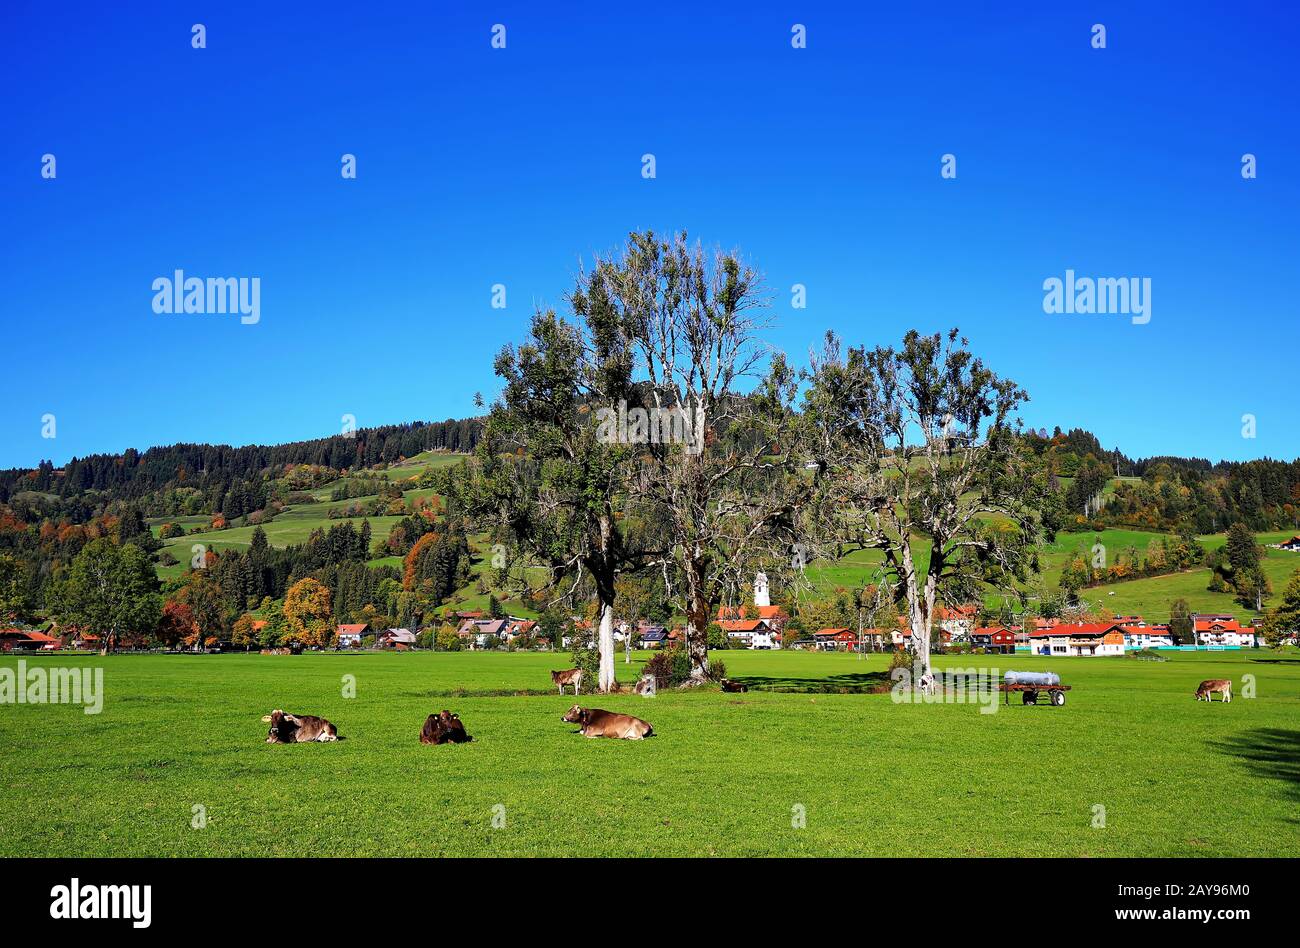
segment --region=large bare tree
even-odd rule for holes
[[[708,675],[707,630],[714,610],[728,592],[748,583],[748,571],[774,555],[788,556],[799,500],[811,481],[798,476],[798,455],[792,444],[800,428],[795,411],[798,374],[757,340],[767,306],[758,273],[734,253],[708,252],[681,233],[666,239],[649,232],[632,234],[620,252],[598,260],[573,298],[575,311],[597,319],[599,324],[621,326],[636,358],[635,375],[650,411],[652,435],[642,449],[631,491],[651,505],[669,537],[670,549],[661,566],[669,594],[686,616],[686,638],[693,680],[703,681]]]
[[[1048,491],[1047,476],[1023,444],[1017,411],[1028,395],[1013,382],[999,377],[969,351],[967,341],[955,330],[942,334],[906,333],[901,347],[847,348],[831,334],[811,369],[803,410],[818,467],[816,500],[804,509],[804,530],[823,548],[880,550],[886,576],[906,606],[918,674],[929,674],[932,623],[938,599],[954,605],[979,598],[990,588],[1018,594],[1037,565],[1037,540],[1044,531],[1037,511]]]

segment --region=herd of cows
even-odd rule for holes
[[[607,737],[619,739],[638,740],[655,735],[652,726],[647,722],[634,716],[593,708],[585,708],[575,704],[562,717],[562,722],[580,725],[578,733],[587,738]],[[271,725],[266,742],[276,744],[336,741],[340,739],[334,724],[319,716],[292,714],[277,708],[261,719]],[[473,741],[457,714],[445,709],[428,716],[421,730],[419,738],[421,744],[465,743]],[[1195,699],[1209,702],[1217,692],[1224,703],[1232,700],[1231,681],[1226,679],[1202,680],[1195,693]],[[551,671],[552,681],[563,695],[565,686],[573,686],[575,698],[581,686],[582,669]],[[743,690],[745,686],[724,681],[724,691]]]
[[[578,724],[580,735],[590,738],[604,737],[633,740],[639,740],[655,735],[652,726],[647,722],[634,716],[593,708],[585,708],[575,704],[561,719],[564,723]],[[282,744],[340,741],[335,725],[320,716],[295,714],[277,708],[261,720],[271,725],[265,743]],[[421,730],[419,738],[421,744],[439,745],[449,743],[465,743],[473,740],[457,714],[445,709],[428,716]],[[573,685],[576,698],[582,679],[581,668],[552,672],[552,679],[563,695],[564,686]]]

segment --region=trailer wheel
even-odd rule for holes
[[[1051,692],[1051,703],[1055,706],[1059,707],[1065,705],[1066,701],[1066,696],[1064,691],[1057,691]]]
[[[1022,693],[1022,703],[1025,705],[1036,705],[1037,699],[1037,693],[1033,691],[1026,691]]]

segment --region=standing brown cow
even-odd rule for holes
[[[583,675],[582,669],[578,668],[559,671],[552,670],[551,675],[553,683],[557,684],[560,694],[563,695],[563,690],[566,685],[572,685],[574,689],[574,695],[577,696]]]
[[[1224,679],[1212,679],[1201,682],[1195,694],[1196,700],[1202,700],[1211,701],[1213,693],[1220,693],[1224,702],[1232,701],[1231,681]]]
[[[277,709],[261,719],[271,724],[266,742],[275,744],[279,743],[330,742],[339,740],[336,727],[324,718],[308,715],[295,715]]]

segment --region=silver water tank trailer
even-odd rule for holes
[[[1060,677],[1055,673],[1049,672],[1007,671],[1004,676],[1005,683],[1010,684],[1044,686],[1060,685]]]

